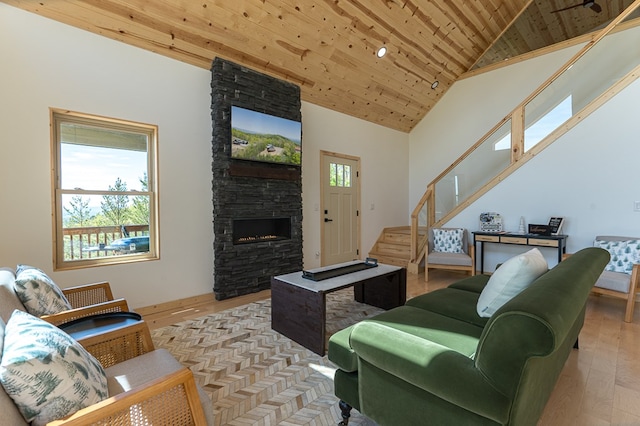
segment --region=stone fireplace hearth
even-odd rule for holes
[[[301,109],[299,86],[276,79],[216,57],[212,66],[212,114],[213,134],[212,145],[214,253],[214,293],[217,301],[270,288],[271,276],[302,270],[302,184],[300,167],[231,159],[231,129],[230,112],[233,105],[301,122]]]

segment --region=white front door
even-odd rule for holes
[[[321,211],[322,252],[321,262],[323,266],[359,259],[359,207],[360,203],[359,196],[359,158],[322,151],[321,157],[322,206]]]

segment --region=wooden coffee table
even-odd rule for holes
[[[326,351],[326,294],[350,287],[354,287],[354,300],[384,309],[390,309],[404,304],[406,300],[406,268],[383,264],[377,264],[379,266],[318,281],[303,278],[303,271],[272,277],[271,282],[271,304],[272,328],[319,355],[324,355]],[[338,267],[354,265],[362,261],[355,261],[312,270],[316,272]]]

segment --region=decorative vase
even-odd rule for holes
[[[526,233],[525,228],[525,220],[523,216],[522,215],[520,219],[519,232],[520,234],[524,234]]]

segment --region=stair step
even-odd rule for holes
[[[410,245],[411,243],[411,235],[399,232],[384,232],[382,241],[386,243],[392,243]]]
[[[392,256],[386,256],[381,254],[377,252],[369,252],[369,256],[377,259],[379,263],[385,264],[402,267],[407,267],[409,260]]]
[[[404,257],[406,256],[408,260],[410,255],[411,249],[410,245],[404,244],[397,244],[385,242],[378,242],[376,249],[377,252],[386,255]]]

